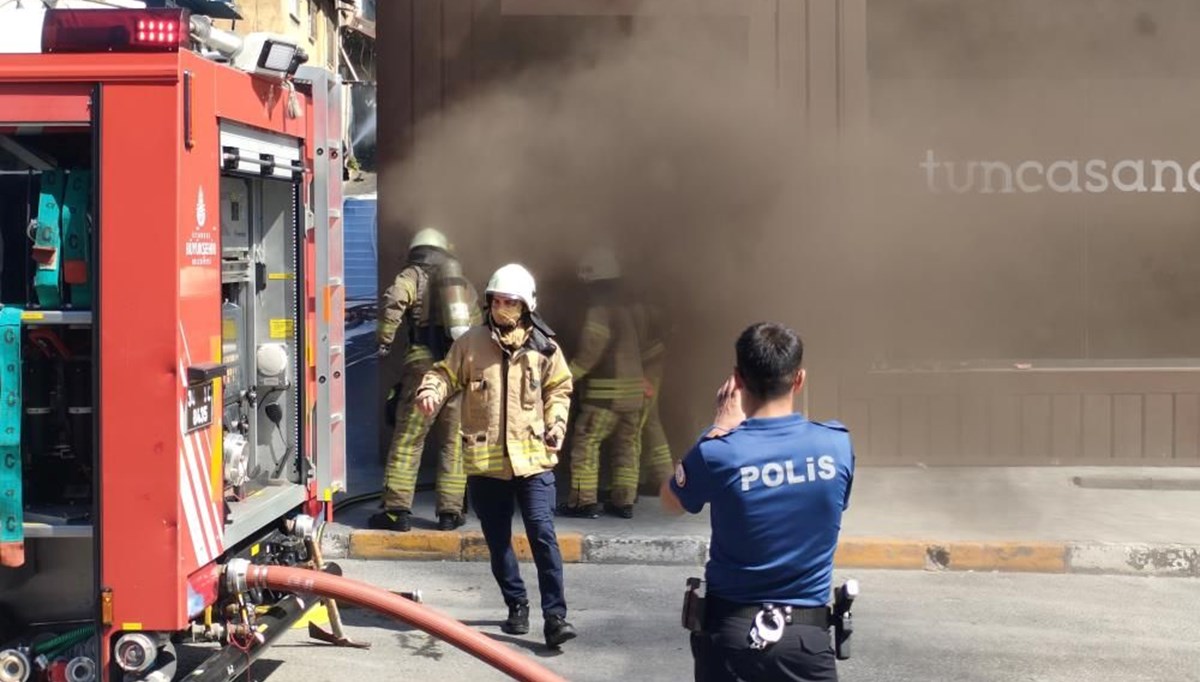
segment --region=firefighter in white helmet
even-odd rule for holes
[[[405,327],[408,342],[401,379],[388,402],[395,424],[386,467],[381,511],[369,518],[371,528],[400,531],[410,531],[413,498],[419,467],[428,434],[433,430],[440,449],[437,479],[437,513],[439,530],[452,530],[466,523],[463,512],[466,478],[462,468],[458,401],[449,402],[436,417],[423,414],[415,405],[416,392],[422,376],[435,362],[444,358],[453,340],[482,319],[477,293],[466,279],[446,237],[440,230],[426,227],[417,232],[411,243],[407,262],[385,293],[381,304],[378,337],[380,355],[388,355],[400,326]]]
[[[509,611],[501,630],[512,635],[529,632],[529,603],[511,541],[511,525],[515,505],[520,508],[538,574],[545,642],[554,649],[577,634],[567,621],[561,555],[554,526],[555,488],[554,468],[566,434],[572,384],[570,371],[552,332],[536,313],[537,303],[534,277],[522,266],[509,263],[496,271],[484,292],[489,306],[485,324],[473,327],[455,341],[445,359],[424,376],[416,400],[424,414],[432,414],[450,397],[462,395],[462,450],[470,497],[489,549],[492,570]]]
[[[568,499],[559,512],[569,516],[596,518],[602,508],[623,518],[632,518],[639,485],[640,432],[646,390],[637,328],[630,306],[620,291],[621,271],[615,255],[610,249],[596,249],[586,253],[580,263],[578,277],[587,284],[588,306],[578,349],[570,364],[573,379],[579,386],[580,413],[574,424],[573,442],[570,455],[571,481]],[[599,500],[599,481],[601,449],[610,443],[612,480],[610,497],[601,508]]]

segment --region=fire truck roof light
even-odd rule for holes
[[[295,42],[284,36],[262,32],[254,32],[244,36],[244,47],[232,61],[234,66],[245,71],[272,78],[283,79],[293,76],[300,65],[307,61],[308,57],[304,50]]]
[[[272,71],[289,72],[293,60],[298,50],[297,45],[267,41],[264,46],[264,52],[261,58],[261,67]]]
[[[150,8],[152,9],[47,10],[42,28],[42,51],[48,53],[138,52],[175,52],[186,46],[189,39],[189,19],[186,10],[174,8]]]

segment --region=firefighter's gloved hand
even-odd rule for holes
[[[439,405],[439,401],[436,395],[430,391],[425,391],[418,394],[416,398],[416,406],[424,416],[429,417],[433,416],[437,412]]]
[[[560,421],[556,421],[547,431],[545,437],[545,442],[548,448],[556,451],[560,449],[565,438],[566,432],[566,425]]]
[[[378,353],[379,357],[384,358],[389,356],[391,351],[391,344],[386,344],[380,343],[378,347]]]

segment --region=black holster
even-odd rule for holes
[[[684,628],[692,632],[699,633],[704,631],[705,617],[705,596],[701,593],[700,589],[704,581],[698,578],[687,578],[687,589],[684,596],[681,618],[681,623]]]

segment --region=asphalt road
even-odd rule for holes
[[[857,605],[853,660],[839,664],[842,680],[1069,681],[1089,680],[1170,681],[1200,680],[1200,580],[1131,577],[858,571],[837,576],[859,578],[864,593]],[[543,648],[536,606],[529,636],[511,637],[498,631],[506,612],[485,563],[342,561],[346,576],[390,589],[421,588],[426,603],[520,649],[571,681],[690,680],[691,660],[685,632],[678,626],[678,609],[687,568],[620,565],[572,565],[567,567],[568,602],[581,636],[556,655]],[[356,608],[344,610],[350,637],[373,644],[369,651],[343,650],[309,640],[303,630],[293,630],[253,665],[250,680],[468,680],[475,682],[508,679],[470,656],[423,633]],[[523,567],[527,582],[535,583],[532,565]]]

